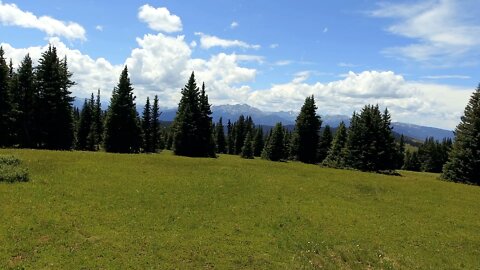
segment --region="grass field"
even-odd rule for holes
[[[245,160],[232,156],[222,156],[217,159],[196,159],[177,157],[168,152],[155,155],[124,155],[101,153],[18,150],[0,150],[0,154],[13,154],[21,158],[29,168],[31,181],[27,183],[0,183],[0,269],[241,269],[480,269],[480,187],[457,184],[440,181],[435,174],[401,172],[402,177],[329,169],[296,163],[277,163],[258,160]]]

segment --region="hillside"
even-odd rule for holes
[[[0,183],[0,269],[199,269],[203,268],[228,269],[458,269],[476,269],[480,263],[480,224],[478,202],[480,191],[478,187],[440,181],[435,174],[402,172],[400,177],[331,169],[296,163],[277,163],[258,160],[243,160],[234,156],[221,156],[217,159],[197,159],[177,157],[168,152],[152,155],[124,155],[101,153],[18,150],[0,150],[0,154],[12,153],[23,159],[30,170],[32,182],[15,184]]]

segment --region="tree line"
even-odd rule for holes
[[[177,155],[196,157],[216,157],[218,153],[238,155],[244,158],[260,157],[272,161],[291,160],[337,168],[349,168],[364,171],[390,172],[399,169],[418,170],[436,172],[442,171],[445,179],[479,184],[479,146],[480,86],[474,93],[455,132],[456,141],[446,140],[439,142],[429,137],[417,151],[406,150],[403,136],[397,141],[393,135],[390,112],[386,109],[380,110],[379,105],[367,105],[358,112],[354,112],[348,126],[342,122],[334,133],[328,125],[321,132],[322,120],[316,113],[317,108],[314,96],[307,97],[296,120],[294,129],[290,131],[279,122],[266,133],[264,127],[255,125],[251,117],[242,115],[233,123],[229,118],[225,126],[222,118],[215,124],[212,120],[212,113],[205,85],[198,86],[193,71],[186,84],[181,90],[182,95],[174,121],[169,127],[160,125],[159,97],[148,98],[141,117],[137,112],[134,93],[127,66],[123,69],[118,82],[112,93],[108,109],[102,111],[99,91],[86,100],[81,110],[72,106],[73,98],[68,88],[76,84],[71,80],[72,74],[68,69],[67,58],[59,58],[55,46],[51,46],[42,54],[37,66],[33,67],[32,59],[27,54],[18,68],[14,69],[11,59],[8,65],[1,47],[0,49],[0,147],[18,147],[63,150],[74,149],[92,151],[102,150],[118,153],[154,153],[164,149],[170,149]]]

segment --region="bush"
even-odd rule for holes
[[[21,161],[17,158],[13,156],[0,155],[0,182],[6,182],[10,183],[17,182],[25,182],[29,181],[28,170],[21,166]]]

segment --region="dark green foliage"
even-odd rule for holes
[[[427,172],[433,172],[438,173],[442,172],[443,165],[447,162],[448,158],[448,153],[451,149],[452,145],[451,139],[445,139],[441,142],[437,141],[432,137],[428,137],[425,141],[418,149],[418,158],[421,164],[421,170]]]
[[[461,121],[455,131],[455,139],[452,150],[449,155],[448,162],[444,165],[442,177],[448,180],[459,182],[477,184],[475,185],[480,185],[480,84],[471,97],[464,111]]]
[[[333,138],[333,137],[330,126],[326,125],[321,137],[320,140],[317,153],[317,158],[318,162],[323,162],[327,156],[332,144]]]
[[[344,166],[344,155],[347,139],[347,129],[344,123],[345,122],[341,122],[336,132],[330,148],[327,154],[327,157],[323,160],[322,165],[336,168],[340,168]]]
[[[212,134],[211,112],[204,86],[203,85],[201,94],[196,83],[193,71],[188,82],[182,90],[182,97],[179,104],[178,109],[173,125],[173,151],[177,155],[196,157],[215,157],[215,147]]]
[[[285,156],[284,132],[285,132],[283,127],[281,123],[277,123],[271,132],[271,134],[267,140],[266,144],[262,152],[262,158],[273,161],[278,161],[282,160]]]
[[[162,145],[161,144],[163,143],[161,139],[162,138],[161,133],[160,122],[160,118],[161,112],[160,112],[158,95],[155,95],[153,105],[151,111],[152,116],[151,119],[151,138],[152,152],[158,152],[159,149],[163,149]]]
[[[90,100],[85,99],[85,101],[81,111],[76,136],[76,143],[75,148],[78,150],[84,150],[95,151],[95,145],[91,134],[95,131],[92,130],[93,124],[93,112],[94,106],[93,94]]]
[[[92,126],[89,140],[91,141],[94,146],[94,150],[96,150],[100,149],[100,147],[103,141],[104,123],[104,113],[102,110],[101,106],[100,93],[100,89],[99,91],[98,89],[96,98],[94,104],[92,101]]]
[[[396,166],[397,150],[392,132],[390,116],[387,109],[382,115],[379,109],[378,105],[367,105],[362,110],[360,114],[353,114],[348,134],[345,159],[346,166],[364,171],[377,171],[394,170]]]
[[[402,168],[403,170],[416,171],[420,171],[421,169],[421,165],[420,161],[418,157],[418,153],[417,151],[413,151],[413,152],[407,150],[405,153],[404,163],[403,164]]]
[[[13,118],[12,113],[12,102],[10,88],[10,69],[6,62],[4,56],[4,52],[2,47],[0,47],[0,147],[8,146],[11,144],[12,134],[13,130],[12,129]]]
[[[250,131],[248,131],[246,137],[244,141],[244,144],[242,148],[241,154],[240,154],[242,158],[248,159],[252,159],[254,158],[253,143],[252,132]]]
[[[320,117],[316,113],[316,109],[317,109],[313,95],[311,97],[307,97],[296,120],[294,134],[291,149],[291,153],[293,158],[305,163],[315,163],[317,159],[317,149],[319,141],[319,133],[321,125]]]
[[[230,120],[228,120],[227,127],[227,153],[233,155],[235,150],[235,141],[234,137],[235,137],[234,131],[234,127]]]
[[[72,75],[68,70],[67,62],[66,58],[60,60],[57,55],[57,51],[55,47],[49,46],[48,50],[43,53],[39,61],[39,65],[36,69],[36,84],[38,93],[36,105],[37,106],[35,114],[38,128],[37,147],[58,150],[65,150],[70,149],[73,145],[74,134],[73,109],[71,104],[73,100],[71,93],[68,89],[75,83],[70,79]]]
[[[21,161],[17,158],[13,156],[8,155],[0,155],[0,182],[5,182],[9,183],[18,182],[25,182],[29,181],[28,170],[21,166]]]
[[[121,74],[118,85],[114,89],[112,95],[110,104],[107,112],[105,124],[104,147],[107,152],[126,153],[139,153],[141,142],[141,131],[134,101],[133,89],[128,74],[128,70],[126,66]]]
[[[151,129],[152,122],[151,107],[149,97],[147,97],[145,106],[144,107],[142,121],[143,143],[142,147],[144,152],[149,153],[153,152],[152,137],[152,127]]]
[[[224,131],[224,127],[222,122],[222,118],[221,116],[216,126],[215,127],[215,137],[216,147],[217,153],[226,153],[226,141]]]
[[[244,142],[246,136],[247,126],[245,122],[245,117],[241,114],[239,118],[234,124],[234,146],[235,144],[234,150],[234,154],[240,154],[243,146]]]
[[[258,127],[255,132],[254,143],[253,141],[254,156],[259,157],[260,157],[263,150],[265,144],[264,140],[264,136],[262,127]]]
[[[397,146],[396,166],[396,169],[401,169],[403,166],[405,159],[405,141],[403,133],[400,138],[399,142]]]
[[[18,142],[20,147],[27,147],[31,148],[35,147],[35,132],[38,128],[35,122],[35,106],[34,102],[36,97],[35,92],[35,79],[34,77],[32,60],[29,55],[26,55],[22,61],[18,70],[18,82],[16,90],[17,94],[19,116],[17,119],[17,130]]]

